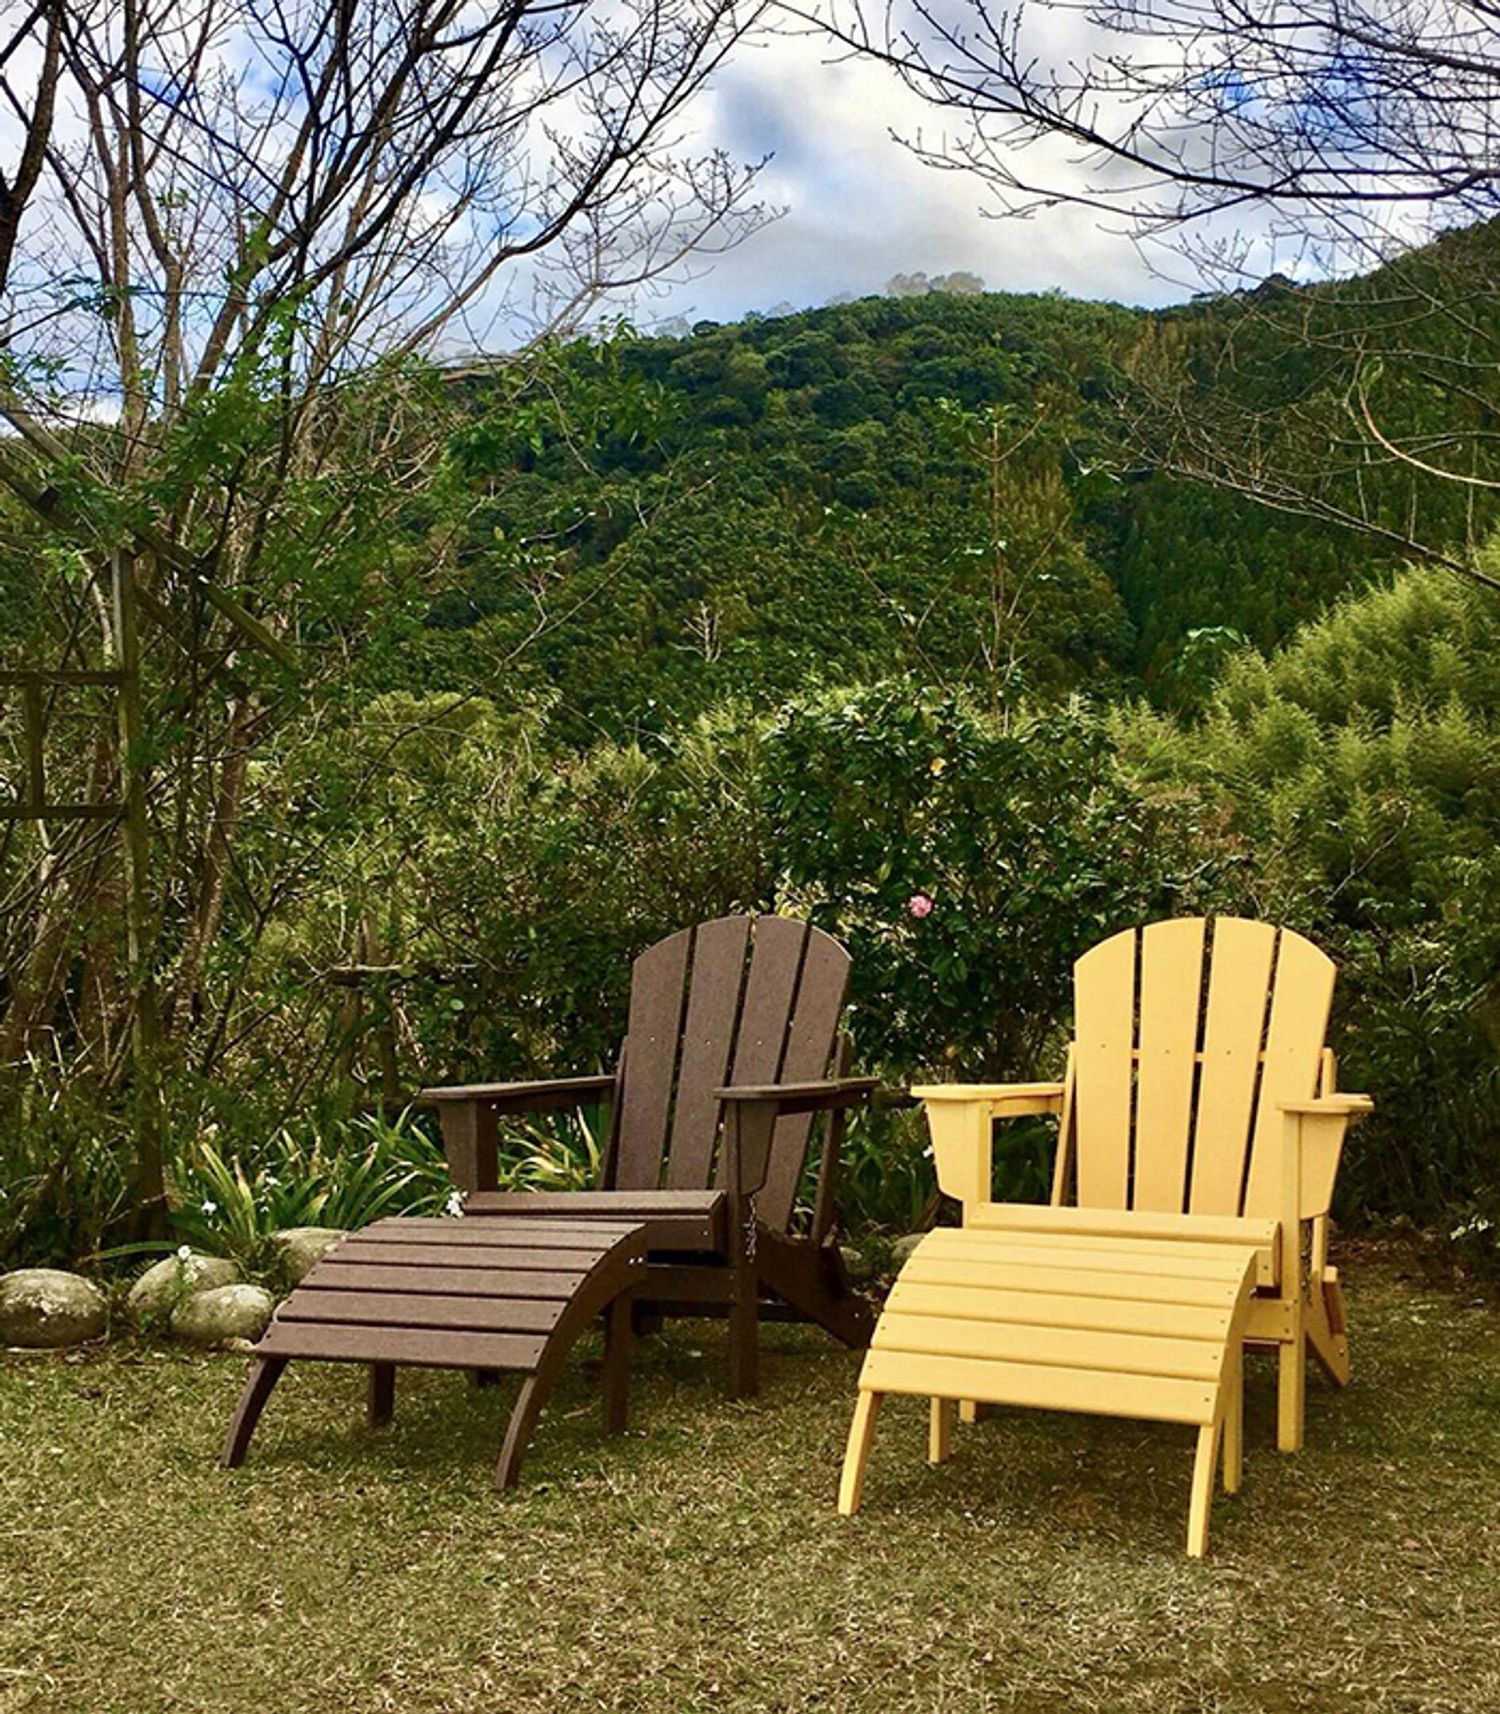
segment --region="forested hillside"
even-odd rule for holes
[[[614,340],[564,351],[518,413],[512,388],[466,379],[476,419],[455,445],[456,476],[485,497],[465,526],[461,575],[431,614],[493,658],[522,648],[546,608],[545,631],[528,651],[530,669],[555,686],[575,732],[657,730],[730,694],[773,699],[798,688],[892,672],[987,693],[1144,690],[1165,706],[1194,705],[1226,648],[1240,639],[1270,649],[1346,587],[1375,579],[1400,560],[1389,542],[1153,469],[1142,377],[1177,376],[1174,408],[1264,418],[1273,432],[1338,441],[1351,369],[1343,347],[1315,352],[1289,338],[1287,315],[1349,321],[1368,285],[1303,293],[1272,283],[1275,313],[1250,300],[1221,300],[1157,314],[1033,295],[878,297],[774,319],[698,325],[687,338]],[[1342,469],[1335,452],[1319,480],[1351,488],[1372,515],[1403,516],[1419,503],[1440,536],[1457,539],[1473,526],[1465,496],[1397,469]],[[1469,410],[1414,376],[1396,398],[1401,416]]]

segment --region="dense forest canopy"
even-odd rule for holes
[[[1201,415],[1268,414],[1286,444],[1347,438],[1351,358],[1313,353],[1289,336],[1284,300],[1305,300],[1300,314],[1333,324],[1369,286],[1303,289],[1273,281],[1258,293],[1155,313],[1047,296],[895,295],[725,326],[702,323],[682,339],[618,338],[558,354],[563,393],[598,390],[585,438],[567,410],[489,411],[484,381],[469,381],[474,421],[454,446],[463,480],[483,492],[463,541],[461,575],[432,611],[432,624],[470,632],[483,649],[513,649],[536,623],[537,603],[524,563],[539,552],[577,610],[538,641],[532,664],[558,691],[576,733],[656,730],[727,695],[776,696],[808,683],[910,671],[924,682],[1050,694],[1077,687],[1108,695],[1139,688],[1166,705],[1191,706],[1223,647],[1239,639],[1272,649],[1342,590],[1375,580],[1401,562],[1390,540],[1323,518],[1278,511],[1219,487],[1178,479],[1143,460],[1136,446],[1164,368],[1194,393]],[[1404,469],[1350,458],[1324,488],[1376,528],[1422,514],[1424,531],[1456,544],[1482,532],[1494,506]],[[1474,409],[1415,377],[1390,376],[1388,405],[1412,425]],[[1462,241],[1492,251],[1500,235],[1486,230]]]

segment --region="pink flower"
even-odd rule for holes
[[[934,907],[934,901],[930,895],[922,891],[917,891],[907,901],[907,908],[911,916],[920,919],[927,917],[932,911]]]

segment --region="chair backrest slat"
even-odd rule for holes
[[[757,918],[739,1032],[732,1061],[731,1082],[742,1085],[766,1084],[779,1080],[808,931],[807,924],[773,916]],[[725,1183],[724,1164],[721,1160],[717,1182]]]
[[[694,932],[692,968],[667,1172],[667,1186],[678,1189],[704,1188],[710,1181],[720,1105],[713,1092],[726,1083],[730,1056],[734,1046],[744,980],[751,918],[739,915],[702,924]]]
[[[1201,987],[1206,923],[1201,917],[1160,921],[1145,927],[1141,937],[1140,990],[1135,1136],[1150,1145],[1137,1147],[1130,1204],[1137,1209],[1178,1213],[1184,1208],[1193,1110]]]
[[[813,932],[808,938],[780,1076],[786,1082],[812,1081],[828,1075],[848,978],[850,959],[843,947],[829,937]],[[773,1138],[766,1181],[757,1203],[760,1219],[771,1229],[783,1229],[790,1219],[803,1174],[813,1114],[788,1115],[779,1120]]]
[[[1075,964],[1076,1049],[1077,1195],[1080,1206],[1119,1208],[1128,1207],[1133,1069],[1136,937],[1133,931],[1114,936],[1091,949]]]
[[[1326,955],[1295,932],[1231,918],[1173,920],[1118,934],[1087,952],[1075,965],[1077,1194],[1080,1206],[1274,1217],[1281,1203],[1282,1103],[1314,1094],[1332,1000],[1335,966]]]
[[[681,932],[647,950],[635,962],[619,1112],[619,1137],[611,1183],[620,1189],[701,1189],[724,1181],[720,1142],[723,1114],[713,1091],[727,1083],[756,1084],[817,1079],[829,1075],[851,961],[838,941],[802,922],[768,915],[724,918]],[[812,1115],[782,1118],[773,1135],[767,1181],[757,1203],[758,1215],[773,1230],[788,1225],[802,1177]]]
[[[1205,1024],[1201,1081],[1198,1101],[1189,1212],[1205,1214],[1238,1214],[1245,1175],[1276,937],[1273,925],[1223,916],[1215,921]]]
[[[1310,1098],[1315,1090],[1334,989],[1335,965],[1321,950],[1299,936],[1283,931],[1280,937],[1257,1111],[1243,1209],[1247,1215],[1275,1216],[1281,1204],[1281,1166],[1284,1120],[1278,1108],[1279,1102]]]
[[[684,997],[692,930],[682,930],[643,952],[633,965],[624,1086],[621,1095],[620,1131],[614,1183],[622,1189],[658,1188],[682,1031]]]

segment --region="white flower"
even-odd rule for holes
[[[1450,1234],[1450,1240],[1455,1241],[1471,1235],[1489,1232],[1494,1229],[1494,1222],[1488,1219],[1480,1217],[1475,1217],[1453,1229]]]
[[[443,1212],[446,1217],[456,1218],[462,1215],[464,1211],[466,1196],[462,1190],[456,1188],[449,1193]]]
[[[192,1256],[191,1247],[185,1243],[178,1247],[176,1255],[178,1261],[185,1263],[191,1260]]]
[[[218,1204],[211,1199],[205,1199],[201,1205],[201,1211],[204,1216],[211,1216],[218,1211]]]

